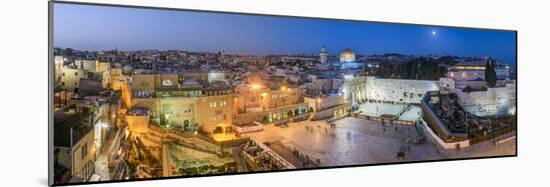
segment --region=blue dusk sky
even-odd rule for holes
[[[173,49],[216,52],[222,49],[227,53],[260,55],[271,54],[317,54],[322,46],[326,47],[330,55],[337,55],[345,48],[350,48],[358,55],[393,53],[417,55],[447,55],[480,57],[488,56],[506,63],[516,64],[516,37],[514,32],[504,31],[427,26],[381,23],[314,19],[215,13],[150,9],[113,7],[56,3],[54,7],[54,46],[84,50],[108,50],[117,48],[121,50],[134,50],[157,49],[162,50]]]

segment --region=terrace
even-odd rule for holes
[[[73,105],[65,110],[56,112],[54,119],[54,145],[61,147],[71,147],[77,143],[81,139],[93,129],[92,121],[93,119],[93,112],[86,108],[83,108],[79,110]]]

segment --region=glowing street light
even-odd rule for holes
[[[100,127],[104,129],[109,127],[109,125],[107,123],[101,122]]]
[[[252,84],[251,87],[253,89],[259,89],[261,86],[262,85],[256,84]]]

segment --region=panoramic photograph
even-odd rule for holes
[[[57,2],[51,6],[51,78],[52,102],[50,109],[53,115],[50,170],[55,185],[249,173],[436,161],[517,156],[517,37],[516,31],[297,17],[117,6],[65,3]]]

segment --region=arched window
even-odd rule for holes
[[[162,82],[162,86],[172,86],[173,85],[172,81],[167,79],[168,80],[163,80]]]

